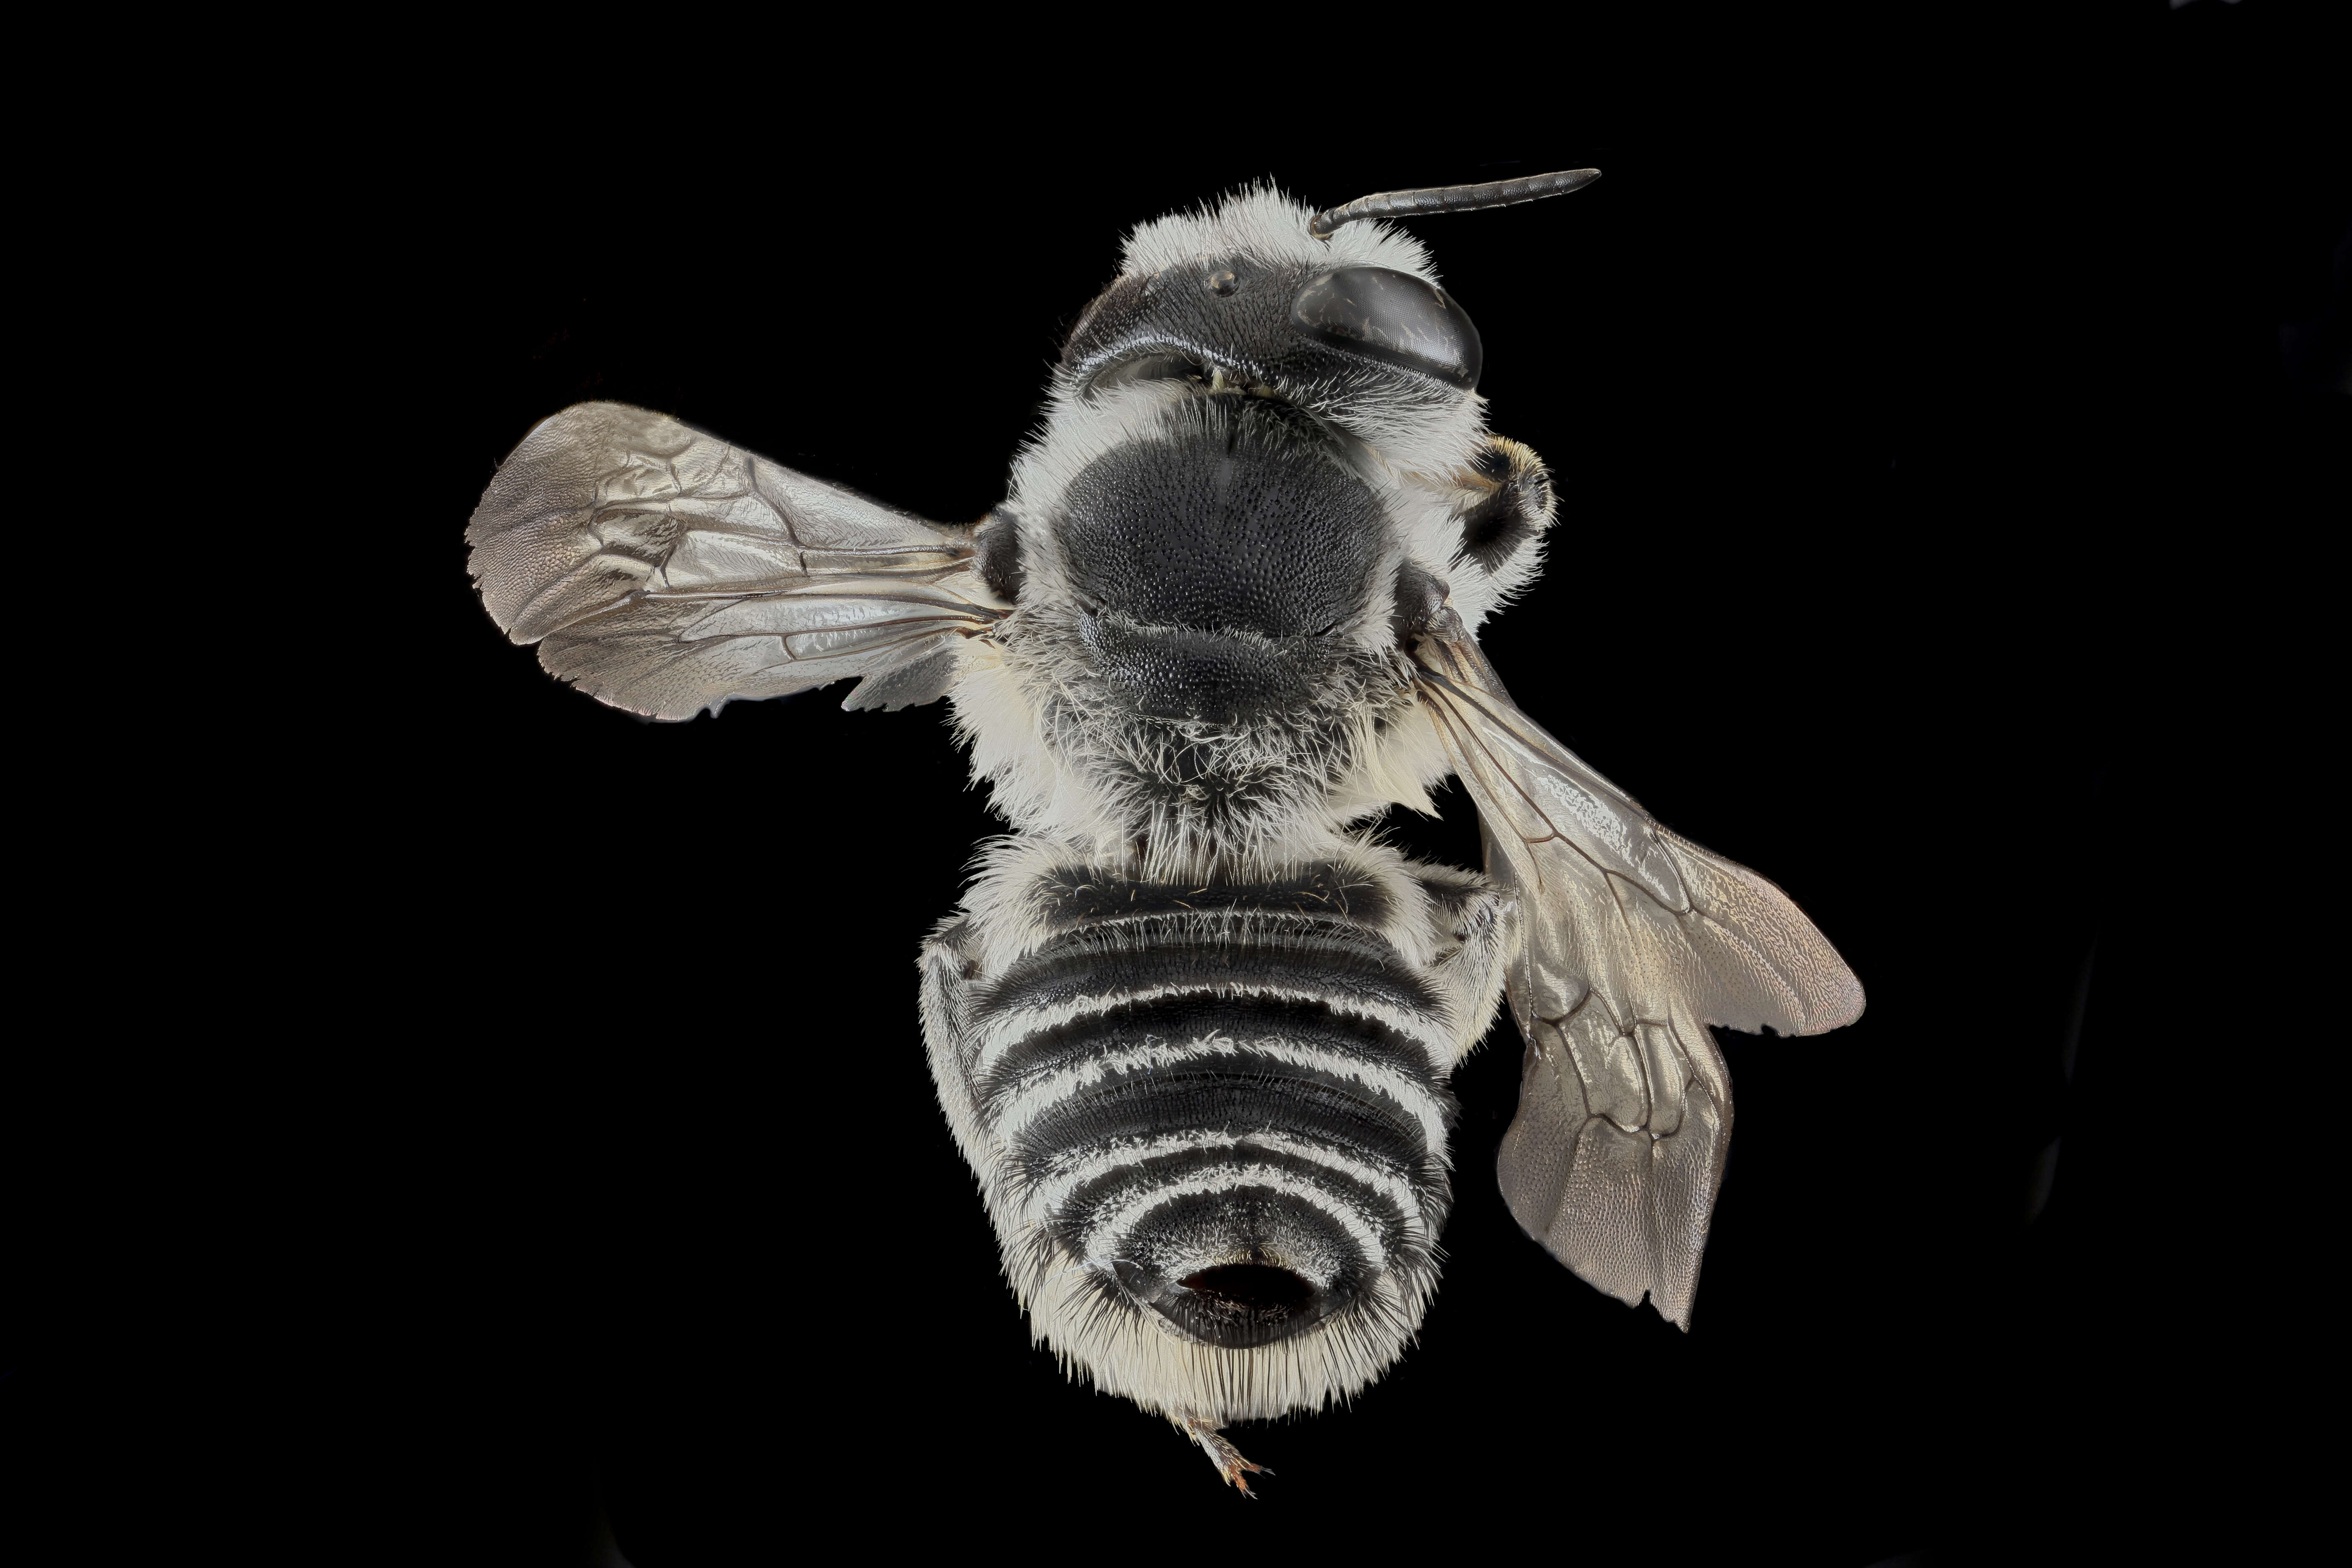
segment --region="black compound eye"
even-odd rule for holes
[[[1443,290],[1419,278],[1385,268],[1360,267],[1338,269],[1313,279],[1297,294],[1290,315],[1293,326],[1320,341],[1377,361],[1417,371],[1468,391],[1475,386],[1482,368],[1483,352],[1478,333],[1465,310]]]

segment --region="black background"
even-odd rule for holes
[[[363,526],[399,584],[397,635],[352,650],[358,693],[331,717],[330,876],[352,889],[352,994],[365,1174],[336,1208],[354,1311],[322,1397],[388,1439],[373,1530],[421,1561],[582,1563],[598,1510],[635,1568],[780,1561],[816,1540],[1152,1553],[1212,1541],[1271,1552],[1398,1543],[1431,1528],[1481,1552],[1513,1535],[1648,1562],[2015,1560],[2160,1510],[2178,1326],[2227,1310],[2152,1238],[2179,1174],[2150,1150],[2133,1003],[2168,983],[2116,848],[2155,764],[2128,740],[2136,699],[2191,671],[2167,649],[2182,588],[2154,570],[2185,531],[2305,526],[2342,321],[2341,203],[2291,126],[2155,112],[2164,88],[2233,68],[2223,7],[2179,13],[2131,148],[2062,108],[1945,124],[1896,100],[1593,126],[1577,134],[1435,131],[1394,146],[1335,146],[1308,129],[1153,141],[1117,115],[1047,139],[940,112],[901,162],[874,121],[782,105],[758,138],[679,115],[597,153],[529,128],[427,137],[388,157],[358,202],[375,247],[331,320],[384,416],[361,437],[397,453],[398,494]],[[971,521],[996,500],[1065,327],[1110,276],[1126,226],[1263,176],[1309,200],[1592,164],[1605,178],[1567,199],[1415,225],[1485,338],[1492,424],[1548,458],[1563,498],[1545,578],[1484,640],[1520,703],[1672,827],[1780,881],[1846,956],[1871,994],[1860,1024],[1812,1040],[1727,1037],[1739,1123],[1689,1336],[1587,1289],[1516,1231],[1490,1173],[1518,1070],[1507,1022],[1465,1068],[1445,1283],[1415,1349],[1349,1409],[1234,1433],[1276,1476],[1243,1503],[1166,1425],[1069,1383],[1028,1339],[924,1069],[912,956],[993,823],[934,710],[845,715],[837,689],[655,727],[561,689],[489,625],[464,575],[462,521],[499,460],[541,416],[587,397],[634,402],[941,521]],[[1416,852],[1475,865],[1475,823],[1454,794],[1442,821],[1391,824]]]

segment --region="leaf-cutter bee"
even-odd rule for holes
[[[1177,1423],[1246,1494],[1249,1465],[1220,1433],[1228,1423],[1315,1409],[1369,1385],[1401,1356],[1437,1288],[1436,1243],[1450,1205],[1448,1078],[1507,1000],[1526,1047],[1519,1104],[1498,1161],[1504,1196],[1528,1233],[1595,1288],[1686,1325],[1730,1129],[1730,1083],[1709,1026],[1812,1035],[1858,1017],[1863,991],[1827,942],[1773,884],[1674,835],[1514,707],[1475,635],[1537,574],[1557,499],[1543,461],[1486,428],[1479,334],[1412,237],[1379,220],[1505,205],[1576,190],[1598,175],[1590,171],[1383,195],[1318,213],[1265,187],[1140,226],[1065,345],[1042,428],[1014,459],[1004,501],[971,527],[928,522],[634,406],[583,403],[537,426],[500,468],[471,521],[472,572],[499,626],[598,700],[665,721],[854,678],[851,710],[950,702],[955,728],[1011,830],[921,952],[920,1016],[940,1104],[982,1191],[1017,1297],[1068,1370]],[[1484,874],[1406,859],[1374,831],[1391,805],[1431,811],[1429,790],[1452,775],[1476,804],[1487,848]]]

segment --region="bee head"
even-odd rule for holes
[[[1365,219],[1427,215],[1525,202],[1583,187],[1599,171],[1583,170],[1487,184],[1381,194],[1316,214],[1265,187],[1242,193],[1210,209],[1147,223],[1129,236],[1120,276],[1084,313],[1065,345],[1057,390],[1065,396],[1085,397],[1141,381],[1212,393],[1233,391],[1281,400],[1408,468],[1439,472],[1425,461],[1475,400],[1484,347],[1469,315],[1438,283],[1424,249],[1412,238]]]
[[[1119,279],[1088,310],[1064,349],[1062,374],[1083,394],[1143,380],[1207,392],[1232,391],[1274,397],[1342,425],[1346,400],[1377,387],[1391,396],[1444,403],[1474,393],[1483,364],[1483,344],[1468,313],[1429,277],[1379,265],[1330,265],[1330,258],[1268,258],[1238,253],[1211,254]]]
[[[1265,187],[1240,193],[1198,213],[1173,215],[1139,226],[1128,237],[1119,274],[1083,313],[1065,344],[1055,381],[1056,403],[1067,408],[1146,383],[1171,396],[1231,395],[1274,401],[1305,415],[1334,439],[1371,447],[1387,461],[1411,468],[1455,457],[1446,437],[1458,426],[1475,424],[1483,346],[1466,311],[1439,286],[1424,248],[1411,237],[1375,224],[1352,225],[1327,241],[1310,236],[1311,209]]]

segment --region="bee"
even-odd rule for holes
[[[1537,575],[1558,499],[1543,461],[1486,426],[1479,334],[1415,238],[1382,220],[1533,201],[1583,187],[1599,171],[1383,195],[1318,212],[1264,186],[1132,230],[1116,277],[1069,331],[1040,428],[1014,458],[1004,500],[971,527],[929,522],[635,406],[582,403],[539,424],[498,470],[470,522],[470,571],[497,625],[600,702],[665,721],[852,679],[848,710],[950,704],[954,728],[1011,834],[985,846],[965,898],[920,950],[920,1022],[940,1107],[981,1189],[1016,1298],[1067,1373],[1172,1421],[1245,1496],[1251,1465],[1223,1428],[1346,1400],[1393,1365],[1429,1310],[1450,1202],[1451,1075],[1507,1003],[1525,1046],[1519,1101],[1497,1160],[1503,1196],[1528,1234],[1592,1287],[1686,1328],[1732,1121],[1731,1085],[1710,1026],[1810,1036],[1853,1021],[1864,996],[1836,952],[1774,884],[1675,835],[1520,711],[1479,648],[1477,630]],[[1477,806],[1484,873],[1409,860],[1376,831],[1391,806],[1423,812],[1449,776]]]

